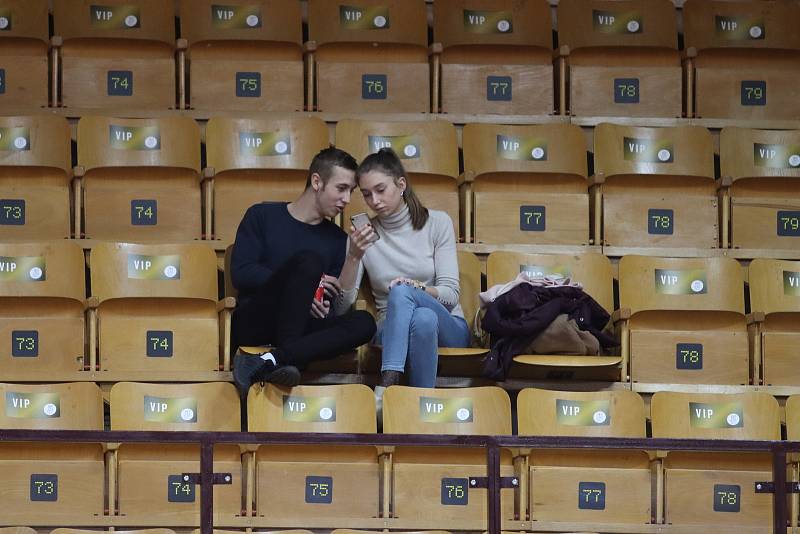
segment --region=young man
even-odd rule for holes
[[[369,341],[375,332],[375,321],[367,311],[352,311],[336,316],[331,312],[331,303],[342,294],[338,278],[345,259],[347,235],[329,219],[343,212],[355,187],[356,162],[349,154],[335,148],[323,149],[312,159],[305,191],[292,203],[260,203],[249,208],[239,226],[231,259],[232,283],[239,290],[238,304],[233,315],[232,333],[234,346],[270,345],[277,348],[256,357],[238,353],[234,361],[234,380],[243,398],[254,382],[263,381],[294,387],[300,380],[300,371],[313,361],[332,358]],[[324,296],[319,300],[315,297],[319,286],[324,287]]]

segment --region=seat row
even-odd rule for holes
[[[246,5],[218,5],[212,0],[181,0],[178,4],[181,39],[175,40],[173,13],[158,0],[114,1],[100,7],[77,0],[53,2],[54,37],[49,40],[47,0],[6,1],[0,38],[9,43],[0,64],[0,99],[6,108],[57,105],[72,108],[110,108],[155,109],[180,108],[291,111],[316,109],[331,112],[428,112],[530,115],[554,113],[582,115],[672,117],[687,116],[759,119],[798,119],[800,110],[792,89],[799,82],[800,41],[793,25],[800,17],[800,6],[791,0],[731,2],[708,0],[688,0],[682,9],[685,55],[681,56],[675,6],[669,0],[562,0],[557,7],[557,51],[553,50],[551,7],[547,1],[485,0],[467,8],[458,0],[441,0],[433,4],[433,42],[429,44],[425,0],[360,0],[344,6],[324,0],[308,1],[308,41],[304,43],[301,8],[296,0],[254,1]]]
[[[248,431],[306,433],[305,444],[218,445],[214,449],[214,472],[231,478],[214,490],[214,524],[234,527],[246,519],[259,526],[319,528],[365,525],[379,517],[393,528],[446,528],[468,530],[484,528],[486,519],[486,488],[476,482],[486,475],[486,452],[478,448],[383,447],[366,444],[331,446],[315,444],[311,433],[376,433],[373,391],[363,385],[301,386],[291,389],[253,385],[247,400]],[[766,453],[652,452],[645,450],[533,449],[502,450],[499,471],[504,480],[500,511],[504,524],[515,520],[567,524],[613,532],[622,525],[662,524],[762,529],[772,524],[772,495],[756,491],[756,483],[772,481],[771,457]],[[199,446],[175,443],[57,444],[4,442],[0,447],[0,479],[7,490],[1,524],[78,525],[114,517],[116,525],[197,526],[199,521],[199,489],[190,475],[199,470]],[[647,438],[646,423],[650,418],[653,438],[752,440],[781,440],[781,410],[776,399],[764,393],[720,394],[656,393],[652,398],[649,414],[640,395],[629,391],[573,392],[524,389],[516,399],[518,436],[612,437]],[[110,390],[110,430],[153,431],[240,431],[238,395],[233,385],[217,383],[176,385],[121,382]],[[386,391],[383,407],[383,432],[391,434],[444,435],[512,435],[512,413],[509,395],[501,388],[428,389],[393,386]],[[100,388],[90,383],[24,385],[0,384],[7,405],[0,417],[0,428],[35,429],[103,430],[103,403]],[[800,396],[786,401],[785,415],[788,440],[800,438]]]
[[[104,243],[95,246],[88,257],[91,291],[86,293],[84,253],[75,243],[57,242],[0,245],[0,297],[4,321],[0,325],[2,377],[15,381],[127,380],[184,381],[226,380],[218,371],[230,371],[230,316],[236,294],[226,276],[226,298],[218,301],[216,255],[208,245],[144,245]],[[486,270],[488,286],[507,283],[523,271],[533,275],[561,274],[577,282],[612,316],[621,351],[611,356],[520,355],[516,360],[530,369],[568,379],[593,378],[651,383],[800,386],[795,347],[800,337],[800,261],[754,260],[748,268],[750,312],[746,316],[744,270],[733,258],[686,259],[626,256],[619,262],[619,304],[614,302],[614,276],[609,259],[599,254],[564,255],[497,252],[488,255]],[[459,252],[462,307],[471,326],[477,312],[482,272],[480,261],[470,252]],[[439,357],[446,373],[447,361],[462,363],[460,356],[483,356],[489,349],[461,352],[448,349]],[[359,355],[356,370],[338,368],[338,372],[361,372],[367,355]],[[464,376],[462,368],[452,374]]]
[[[360,159],[388,145],[398,153],[426,205],[449,213],[463,242],[498,244],[586,245],[592,243],[609,247],[692,248],[704,251],[727,247],[772,253],[775,257],[795,257],[800,251],[800,197],[795,182],[800,175],[800,132],[724,128],[720,142],[721,178],[715,179],[713,141],[704,127],[643,128],[600,123],[594,131],[594,158],[587,163],[585,140],[578,126],[561,124],[518,126],[467,124],[462,132],[463,172],[459,171],[459,149],[455,128],[445,121],[389,122],[342,120],[336,126],[336,145]],[[205,134],[206,167],[201,170],[201,147],[199,126],[189,118],[126,119],[86,116],[77,126],[77,167],[72,168],[69,128],[64,119],[50,116],[0,117],[0,223],[5,241],[74,237],[118,241],[187,241],[203,237],[218,241],[222,248],[233,241],[237,227],[247,207],[259,201],[291,201],[303,190],[310,159],[329,143],[326,124],[313,118],[271,120],[211,118]],[[343,216],[368,210],[359,192],[355,193]]]

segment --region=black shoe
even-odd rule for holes
[[[301,380],[301,373],[297,367],[289,365],[276,366],[273,371],[268,371],[262,379],[263,381],[286,387],[293,387],[298,385]]]
[[[266,361],[257,356],[253,356],[237,353],[234,360],[233,379],[242,399],[246,398],[248,392],[253,383],[263,379],[264,374],[272,371],[275,367],[274,363]]]

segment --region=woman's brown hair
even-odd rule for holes
[[[408,177],[400,159],[391,148],[382,148],[377,152],[366,157],[359,166],[356,172],[356,182],[360,181],[361,176],[372,171],[378,171],[393,178],[396,186],[399,178],[405,177],[406,186],[403,195],[404,200],[409,210],[413,229],[420,230],[427,222],[429,215],[428,209],[424,206],[414,192]]]

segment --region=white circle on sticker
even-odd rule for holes
[[[659,161],[665,162],[669,160],[671,156],[671,155],[670,151],[666,149],[660,149],[657,155]]]
[[[18,149],[24,149],[27,145],[27,139],[23,137],[18,137],[14,139],[14,146]]]
[[[738,414],[734,413],[729,413],[726,419],[728,425],[732,426],[736,426],[738,425],[740,421],[740,417]]]
[[[282,154],[286,153],[288,149],[288,145],[285,141],[280,141],[275,144],[275,150],[278,154]]]
[[[628,22],[627,26],[627,30],[631,33],[635,33],[640,30],[640,25],[638,21],[634,20]]]
[[[749,34],[752,38],[756,39],[760,38],[763,32],[761,27],[757,26],[752,26],[749,30]]]
[[[497,27],[499,31],[504,33],[509,31],[510,29],[510,25],[509,21],[505,20],[501,20],[497,23]]]
[[[56,414],[57,408],[55,404],[51,403],[48,403],[44,405],[43,410],[44,414],[48,416],[52,416]]]
[[[461,408],[456,412],[456,416],[458,420],[462,421],[466,421],[470,416],[470,412],[469,410],[465,408]]]
[[[796,167],[800,166],[800,155],[796,154],[794,154],[789,157],[789,162],[790,166],[795,167]]]
[[[387,23],[387,18],[383,16],[379,15],[375,17],[373,21],[375,26],[379,28],[383,28]]]
[[[333,415],[333,411],[328,407],[324,407],[320,410],[319,414],[320,418],[327,421],[331,419]]]
[[[164,268],[164,275],[168,278],[174,278],[177,274],[177,269],[174,265],[169,265]]]
[[[191,421],[194,417],[194,411],[190,408],[186,408],[181,411],[180,416],[183,421]]]
[[[700,292],[704,289],[704,285],[703,281],[699,280],[696,280],[692,281],[690,286],[692,291],[696,293]]]
[[[146,136],[144,143],[146,147],[151,149],[156,147],[158,143],[157,137],[153,136],[148,136],[147,138]]]
[[[30,278],[35,279],[33,280],[38,280],[43,276],[43,272],[41,268],[37,267],[34,267],[30,269],[29,274]]]
[[[5,29],[9,26],[9,22],[8,18],[4,17],[0,17],[0,29]]]
[[[597,424],[602,424],[606,422],[607,417],[606,413],[600,410],[597,411],[593,413],[593,421]]]
[[[417,147],[413,145],[406,145],[403,150],[404,154],[408,157],[412,157],[416,155],[417,153]]]
[[[544,156],[544,150],[540,147],[536,147],[531,152],[533,159],[537,160],[541,160]]]
[[[246,24],[250,27],[255,27],[259,24],[259,20],[258,16],[254,15],[249,15],[246,19]]]
[[[136,26],[138,22],[138,18],[134,15],[128,15],[125,19],[125,25],[129,27],[134,27]]]

